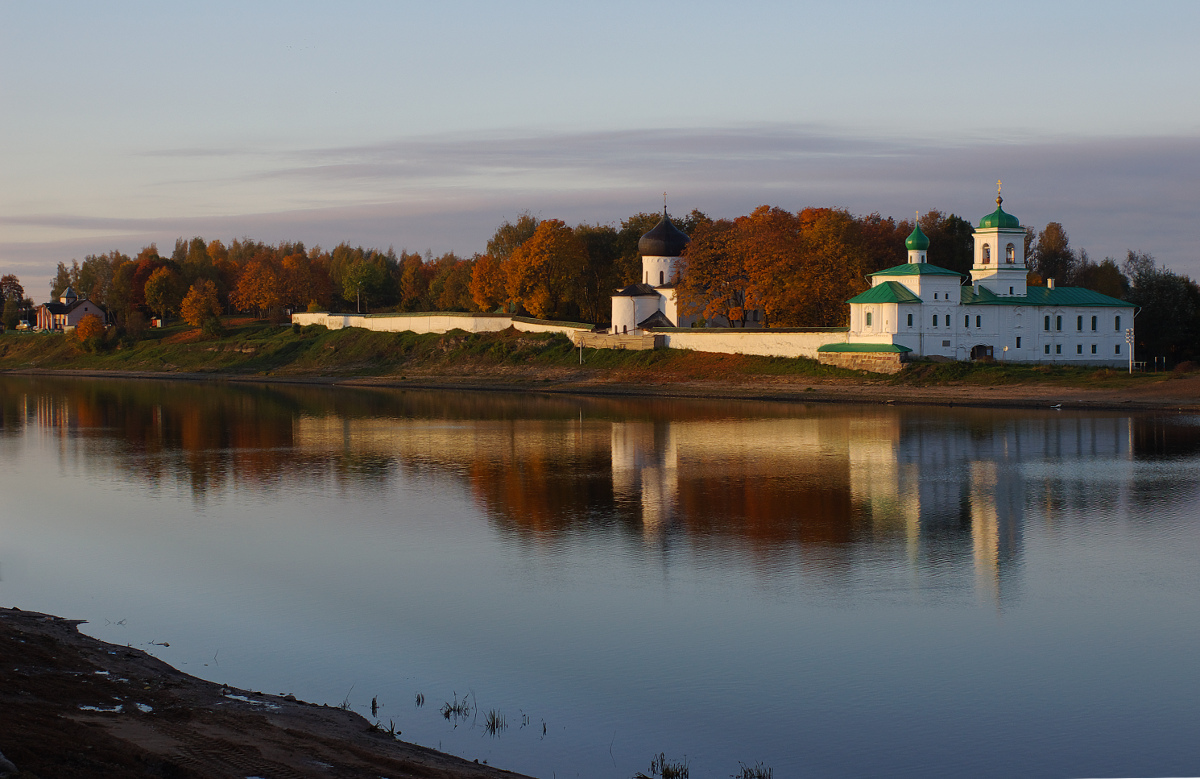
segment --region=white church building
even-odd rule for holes
[[[1045,287],[1028,287],[1024,246],[1025,230],[1017,218],[1002,209],[1003,198],[996,196],[997,210],[983,217],[974,231],[974,261],[969,278],[926,261],[929,241],[918,225],[907,239],[908,262],[870,275],[871,288],[850,299],[850,328],[846,345],[822,347],[822,351],[871,351],[881,346],[909,352],[915,357],[940,357],[963,360],[987,357],[1006,361],[1106,365],[1126,365],[1136,310],[1131,303],[1083,288],[1057,286],[1054,279],[1045,279]]]
[[[1128,361],[1136,308],[1128,302],[1082,288],[1056,286],[1054,279],[1047,279],[1045,287],[1028,287],[1024,228],[1016,217],[1002,210],[1003,199],[997,195],[995,211],[983,217],[974,231],[974,259],[970,277],[928,262],[929,241],[918,225],[906,241],[908,262],[869,275],[871,288],[850,299],[850,328],[812,331],[814,356],[822,352],[835,362],[850,364],[855,354],[906,359],[927,357],[960,360],[988,358],[1016,362],[1124,366]],[[686,265],[682,256],[690,239],[664,215],[663,219],[638,242],[643,264],[641,281],[616,291],[612,298],[612,335],[623,335],[693,327],[698,317],[679,314],[677,285]],[[739,336],[739,340],[779,340],[774,334],[788,332],[800,337],[796,330],[761,329]],[[745,344],[735,351],[764,354],[774,350]]]

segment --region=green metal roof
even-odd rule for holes
[[[1080,287],[1058,287],[1051,289],[1044,287],[1028,287],[1026,296],[999,296],[982,286],[977,295],[972,286],[966,286],[961,289],[961,303],[979,305],[1040,306],[1122,307],[1134,307],[1132,303]]]
[[[817,352],[845,352],[868,353],[907,353],[913,351],[908,347],[897,344],[853,343],[834,343],[820,346]]]
[[[963,274],[928,263],[907,263],[870,274],[868,276],[899,276],[922,275],[945,275],[962,277]]]
[[[872,303],[922,303],[921,299],[901,283],[893,281],[885,281],[846,301],[851,304]]]
[[[923,251],[927,250],[930,244],[929,240],[922,231],[918,223],[905,242],[906,249]]]

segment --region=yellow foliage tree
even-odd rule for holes
[[[278,276],[268,257],[257,257],[248,263],[238,280],[235,288],[230,297],[233,305],[243,311],[256,310],[260,312],[271,309],[281,303],[281,290]]]
[[[221,312],[217,286],[210,280],[201,280],[192,285],[181,304],[181,314],[187,323],[195,327],[200,327],[210,320],[219,318]]]
[[[587,256],[585,248],[572,229],[560,220],[547,220],[540,223],[532,236],[512,252],[505,268],[507,291],[510,299],[518,301],[535,317],[546,318],[555,314],[564,303],[577,301],[581,280],[587,264]]]

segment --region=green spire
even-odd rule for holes
[[[927,251],[930,244],[929,240],[923,232],[918,224],[916,224],[913,231],[906,240],[905,245],[908,250]]]

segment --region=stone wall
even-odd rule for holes
[[[572,337],[574,333],[590,331],[590,325],[579,323],[566,323],[500,314],[474,314],[451,312],[380,314],[335,314],[321,313],[292,313],[292,323],[303,325],[322,325],[331,329],[354,327],[383,332],[445,333],[455,330],[461,330],[472,333],[501,331],[511,327],[523,332],[558,332]]]
[[[904,367],[903,354],[894,352],[820,352],[819,357],[819,363],[846,369],[868,371],[877,373],[892,374],[900,372]]]
[[[819,346],[834,343],[846,343],[848,339],[848,329],[745,329],[703,328],[661,328],[654,331],[666,336],[666,347],[671,348],[710,352],[817,359]]]
[[[572,338],[577,345],[587,348],[629,350],[647,350],[660,349],[666,347],[666,336],[654,333],[636,334],[614,334],[586,332],[582,331],[575,334]]]

